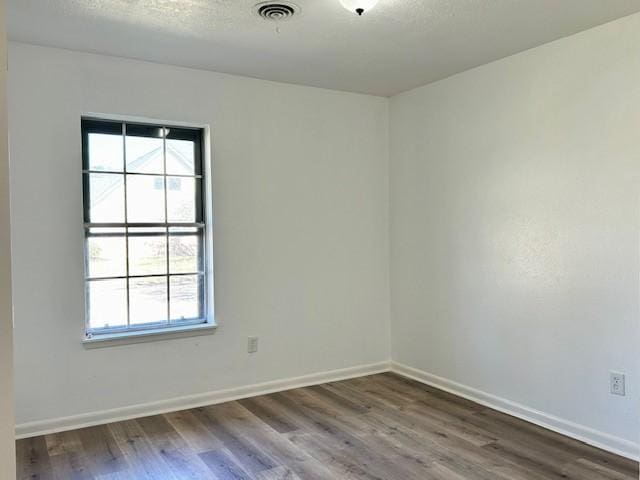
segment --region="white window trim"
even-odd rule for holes
[[[213,194],[211,132],[211,125],[145,117],[91,112],[83,112],[79,119],[90,117],[98,120],[156,124],[169,124],[177,127],[198,128],[203,130],[202,172],[204,181],[203,196],[203,204],[205,220],[205,247],[208,254],[205,257],[205,275],[206,279],[205,304],[206,317],[204,322],[196,324],[178,325],[167,327],[98,334],[87,336],[86,329],[86,319],[84,315],[82,321],[82,345],[88,349],[189,337],[214,333],[218,326],[215,314],[213,229]],[[80,218],[80,229],[83,240],[85,235],[84,226],[84,219],[83,214]],[[83,263],[85,253],[83,250]]]
[[[82,343],[87,348],[101,348],[105,347],[165,340],[211,334],[218,326],[214,323],[207,322],[198,324],[177,326],[125,332],[99,334],[92,337],[83,339]]]

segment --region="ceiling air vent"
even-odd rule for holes
[[[254,8],[255,13],[263,19],[274,21],[281,21],[289,19],[299,12],[299,7],[291,2],[282,1],[274,2],[271,1],[267,2],[262,2],[257,4]]]

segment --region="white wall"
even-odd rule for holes
[[[10,47],[9,112],[11,125],[14,262],[16,409],[17,423],[39,421],[387,360],[389,351],[387,99],[315,89],[148,63],[12,43]],[[83,285],[80,117],[83,112],[99,112],[210,124],[213,136],[215,228],[216,312],[220,327],[214,335],[92,350],[83,349]],[[260,335],[260,352],[251,357],[245,352],[248,335]]]
[[[621,448],[636,443],[640,424],[636,409],[640,394],[639,341],[640,189],[640,14],[523,53],[392,98],[387,112],[388,100],[14,43],[10,49],[10,105],[12,161],[17,420],[22,424],[386,360],[389,354],[389,277],[392,285],[392,357],[397,362],[530,408]],[[214,152],[216,304],[220,328],[214,335],[93,350],[81,347],[83,327],[81,200],[79,119],[82,112],[99,112],[211,124]],[[613,397],[607,389],[610,369],[627,373],[627,397]],[[245,353],[248,334],[261,336],[260,352],[252,358]]]
[[[7,131],[6,91],[7,76],[5,67],[6,63],[6,40],[4,10],[4,1],[0,0],[0,478],[9,480],[15,477],[14,413],[13,408],[12,327],[11,284],[10,207]]]
[[[640,125],[640,15],[635,15],[394,97],[390,104],[392,325],[392,356],[395,361],[613,436],[611,443],[637,442],[640,429],[639,307]],[[612,396],[609,392],[609,370],[627,373],[627,397]]]

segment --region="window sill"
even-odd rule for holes
[[[85,348],[90,349],[107,347],[172,339],[177,338],[182,338],[210,334],[214,332],[217,327],[215,323],[208,323],[210,322],[193,325],[188,325],[172,327],[160,329],[153,329],[130,332],[99,334],[89,338],[85,338],[82,342]]]

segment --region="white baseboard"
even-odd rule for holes
[[[142,404],[66,417],[24,423],[16,425],[16,438],[19,439],[136,418],[209,405],[265,394],[390,371],[524,420],[613,453],[635,460],[640,458],[640,445],[629,441],[528,407],[397,362],[381,362],[371,364],[289,378],[240,387],[209,392]]]
[[[234,388],[215,391],[113,409],[59,418],[24,423],[16,425],[16,438],[19,439],[48,434],[136,418],[220,403],[307,386],[385,372],[390,370],[390,362],[377,363],[317,373]]]
[[[397,362],[391,362],[391,371],[398,374],[445,391],[534,424],[624,457],[636,460],[640,459],[640,445],[624,439],[557,417],[461,384]]]

